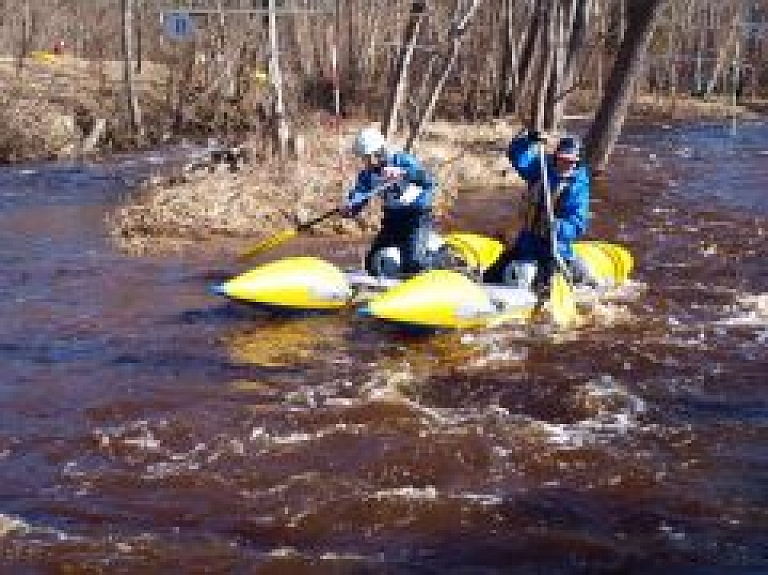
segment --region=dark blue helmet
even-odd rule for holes
[[[577,162],[581,157],[581,145],[578,139],[573,137],[568,136],[560,139],[560,140],[555,151],[555,156],[560,157]]]

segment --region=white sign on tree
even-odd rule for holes
[[[189,12],[183,11],[170,11],[163,14],[163,25],[166,35],[173,40],[185,40],[189,38],[194,34],[195,28],[194,23]]]

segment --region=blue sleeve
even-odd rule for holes
[[[572,242],[584,234],[587,228],[589,219],[590,185],[590,179],[586,167],[580,167],[574,176],[572,182],[563,193],[556,218],[556,233],[559,241]]]
[[[367,170],[363,170],[358,175],[355,186],[348,192],[346,203],[346,207],[350,208],[358,212],[366,205],[373,195],[373,175],[371,171]]]
[[[394,166],[405,169],[405,179],[407,183],[411,183],[425,189],[432,189],[435,185],[434,179],[422,165],[417,158],[410,154],[404,153],[394,155]]]
[[[541,169],[540,164],[540,157],[535,144],[528,135],[522,135],[512,140],[509,146],[507,155],[509,160],[521,178],[530,184],[539,181]]]

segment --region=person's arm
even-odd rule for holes
[[[405,184],[413,184],[419,187],[427,189],[434,187],[435,182],[431,175],[414,156],[407,154],[397,154],[395,158],[395,165],[403,170],[403,180]]]
[[[373,173],[369,170],[364,170],[359,173],[355,186],[348,192],[347,197],[341,209],[344,216],[353,217],[359,214],[370,200],[373,194]]]
[[[582,236],[586,231],[589,220],[590,186],[590,181],[587,168],[581,166],[577,171],[568,189],[564,191],[556,216],[556,233],[559,241],[571,242]]]
[[[510,143],[507,154],[509,161],[522,179],[531,184],[539,181],[541,177],[541,164],[539,146],[540,137],[534,132],[520,135],[514,138]]]

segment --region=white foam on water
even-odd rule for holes
[[[503,332],[493,332],[482,334],[462,334],[461,341],[462,345],[477,349],[478,357],[469,358],[466,362],[458,366],[459,371],[466,372],[486,368],[495,364],[503,363],[522,362],[527,360],[529,355],[529,349],[520,345],[515,345],[515,339],[519,339],[523,334],[516,331],[507,331]]]
[[[77,536],[46,526],[35,526],[19,518],[8,516],[0,513],[0,540],[5,537],[16,535],[27,536],[41,536],[52,537],[59,541],[72,541],[76,542],[85,541],[84,537]]]
[[[581,401],[595,411],[595,415],[575,423],[552,423],[535,420],[531,423],[537,430],[543,430],[548,437],[548,442],[563,448],[579,448],[589,445],[604,442],[619,436],[624,436],[639,427],[638,416],[647,410],[645,400],[629,392],[611,376],[605,375],[588,382],[578,391]]]
[[[636,321],[636,317],[625,304],[611,301],[597,301],[591,308],[588,315],[590,322],[599,327],[611,327],[624,324],[630,324]]]
[[[367,561],[369,558],[363,555],[345,552],[341,552],[337,553],[333,552],[323,552],[319,557],[320,560],[327,561]]]
[[[0,513],[0,538],[4,537],[10,534],[14,534],[25,533],[29,531],[29,525],[23,521]]]
[[[468,371],[486,368],[494,364],[518,362],[523,362],[527,360],[529,355],[529,351],[526,347],[521,349],[506,349],[508,350],[497,349],[489,351],[485,356],[470,360],[466,365],[460,366],[460,371]]]
[[[400,499],[416,501],[434,501],[438,499],[439,493],[436,487],[432,486],[420,487],[407,486],[403,487],[380,490],[368,497],[368,499],[382,500],[393,499]]]
[[[489,494],[467,493],[462,493],[457,497],[466,501],[477,504],[483,507],[492,507],[502,505],[505,499],[497,495]]]
[[[739,296],[735,303],[726,307],[725,312],[730,316],[716,322],[716,325],[729,326],[768,327],[768,294],[752,294]]]
[[[362,400],[368,402],[392,403],[413,406],[414,402],[403,393],[411,388],[417,380],[412,367],[406,360],[397,366],[392,368],[373,365],[371,374],[361,387],[359,392]]]
[[[368,563],[375,560],[374,558],[360,554],[347,552],[342,552],[324,551],[318,554],[315,554],[304,551],[300,551],[293,547],[283,546],[271,550],[265,553],[266,556],[277,559],[299,559],[310,562],[320,561],[333,562],[364,562]]]
[[[280,547],[270,550],[267,554],[268,556],[278,558],[286,558],[303,557],[302,553],[296,549],[292,547]]]
[[[263,495],[274,496],[285,492],[295,486],[309,483],[316,479],[322,480],[323,476],[317,472],[310,471],[290,476],[283,482],[273,486],[262,492]],[[259,492],[250,492],[251,495]]]
[[[501,496],[494,494],[467,492],[453,493],[447,493],[440,490],[433,486],[418,487],[410,486],[404,486],[402,487],[392,488],[379,490],[365,498],[368,500],[375,500],[379,501],[392,500],[423,501],[433,502],[438,500],[447,501],[451,500],[456,501],[463,501],[484,507],[488,507],[499,506],[505,501]]]
[[[156,433],[168,428],[171,424],[166,420],[159,420],[151,424],[145,420],[139,420],[121,425],[94,429],[93,433],[101,449],[110,450],[121,447],[127,447],[131,450],[125,457],[135,459],[141,454],[151,455],[154,461],[146,466],[141,478],[152,480],[160,479],[202,469],[225,456],[245,457],[246,453],[247,439],[217,436],[211,445],[201,442],[184,451],[177,451],[156,437]],[[64,472],[70,477],[87,479],[87,474],[78,471],[77,462],[67,462]],[[87,482],[83,487],[88,487]]]
[[[357,424],[339,423],[334,425],[311,432],[298,432],[285,435],[274,435],[269,433],[263,428],[256,428],[252,430],[250,437],[252,441],[258,441],[267,446],[272,445],[293,445],[306,443],[318,440],[333,435],[341,433],[348,434],[358,434],[364,432],[367,427],[365,424]]]

